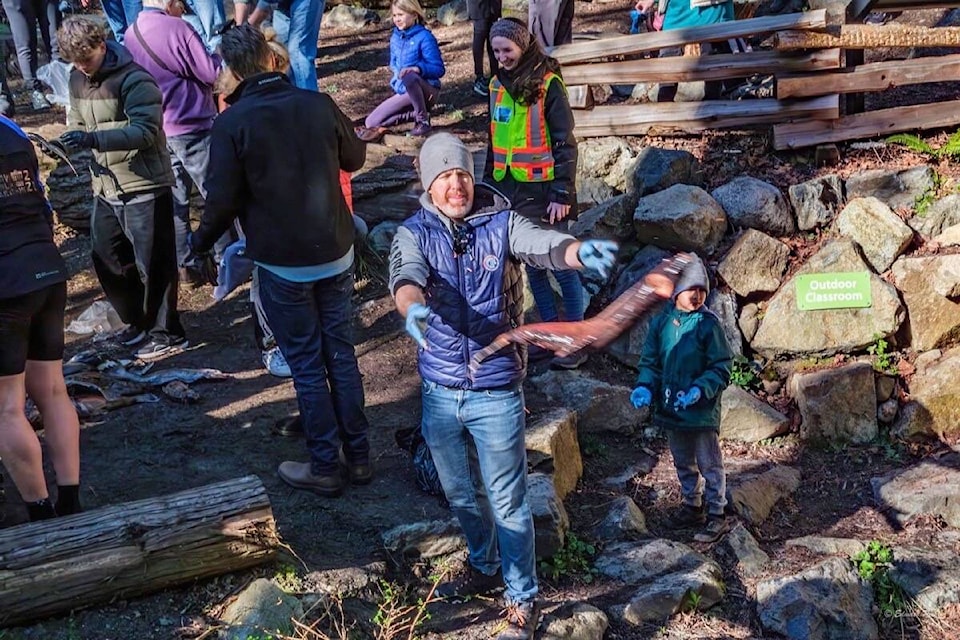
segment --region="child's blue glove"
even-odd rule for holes
[[[630,18],[631,22],[630,29],[630,34],[639,34],[640,24],[641,20],[645,19],[645,14],[636,9],[632,9],[630,12]]]
[[[418,303],[414,303],[408,306],[405,323],[405,329],[420,347],[427,349],[427,344],[424,336],[424,332],[426,328],[427,319],[431,312],[430,308],[425,305]]]
[[[638,386],[631,392],[630,400],[635,408],[639,409],[650,405],[652,401],[652,394],[650,390],[643,386]]]
[[[701,391],[697,386],[692,386],[689,390],[677,392],[676,399],[673,407],[675,411],[685,410],[700,400],[702,395]]]
[[[610,270],[615,263],[618,249],[617,243],[609,240],[583,240],[578,250],[577,257],[583,265],[585,269],[590,269],[598,272],[603,279],[607,278]]]

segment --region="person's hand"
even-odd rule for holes
[[[554,202],[550,202],[547,207],[546,214],[543,221],[553,224],[559,222],[567,217],[571,210],[571,205]]]
[[[583,240],[577,252],[577,256],[584,268],[597,271],[604,280],[609,276],[609,272],[615,263],[618,247],[617,243],[609,240]]]
[[[697,386],[693,386],[686,391],[681,391],[677,393],[675,402],[673,407],[675,411],[685,410],[700,400],[702,395],[701,391]]]
[[[199,252],[194,247],[194,241],[192,232],[188,232],[187,239],[187,243],[189,250],[188,254],[180,266],[188,268],[193,270],[199,274],[203,281],[214,286],[218,285],[218,266],[210,252]]]
[[[643,386],[637,386],[632,392],[629,399],[635,408],[639,409],[650,405],[652,401],[652,394],[650,390]]]
[[[405,67],[400,70],[398,76],[401,78],[410,73],[417,73],[417,74],[421,73],[420,69],[414,65],[409,67]]]
[[[430,308],[423,304],[419,303],[413,303],[407,309],[405,325],[405,330],[421,348],[428,349],[424,334],[427,323],[427,319],[431,312]]]
[[[77,151],[85,149],[90,149],[94,147],[95,137],[92,133],[76,130],[66,132],[59,137],[59,141],[68,149],[73,151]]]

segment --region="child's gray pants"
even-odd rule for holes
[[[672,453],[685,504],[698,508],[703,504],[704,488],[700,482],[701,474],[704,479],[707,510],[710,515],[722,516],[726,505],[726,487],[722,456],[717,432],[710,429],[688,431],[667,429],[669,446]]]

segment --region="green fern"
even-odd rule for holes
[[[949,137],[947,141],[938,151],[938,156],[947,156],[960,158],[960,131],[957,131]]]
[[[937,150],[924,140],[915,134],[911,134],[901,133],[888,137],[886,141],[888,143],[899,144],[904,146],[915,152],[927,154],[933,156],[937,156]]]

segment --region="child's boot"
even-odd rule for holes
[[[707,523],[703,530],[697,533],[694,537],[694,541],[702,543],[712,543],[718,540],[731,529],[730,521],[722,514],[718,515],[710,514],[707,519]]]
[[[703,505],[697,506],[683,503],[677,511],[672,516],[669,521],[671,527],[680,529],[693,527],[703,525],[706,521],[706,514]]]

